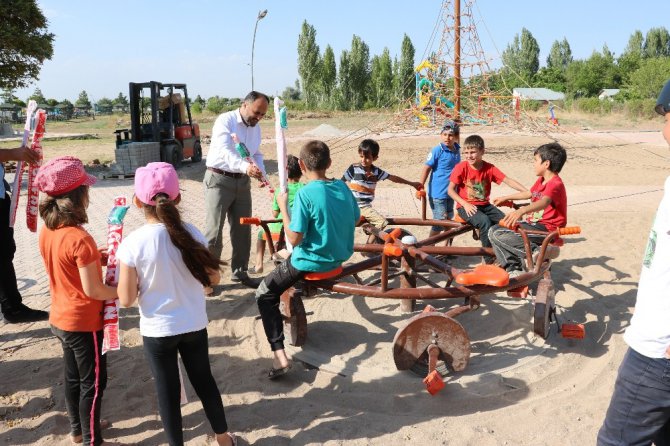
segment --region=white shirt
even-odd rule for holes
[[[231,134],[234,133],[238,136],[239,140],[245,144],[257,166],[265,173],[265,169],[263,160],[263,156],[259,149],[261,142],[261,131],[259,125],[251,127],[247,126],[242,119],[239,109],[237,109],[220,115],[216,120],[213,127],[211,141],[206,160],[206,166],[215,168],[234,173],[242,173],[246,174],[250,163],[242,158],[240,156],[235,148],[235,144],[232,139]]]
[[[179,250],[171,241],[164,224],[158,223],[144,225],[127,236],[122,242],[117,252],[118,259],[125,264],[136,269],[138,277],[139,287],[140,332],[142,336],[153,337],[163,337],[198,331],[206,328],[208,321],[206,311],[203,286],[190,272],[183,261]],[[192,234],[196,241],[206,246],[206,240],[194,225],[186,223],[185,227]]]
[[[649,237],[643,260],[643,265],[638,288],[637,299],[633,316],[631,322],[624,335],[624,339],[632,349],[649,358],[663,358],[666,350],[670,344],[670,176],[665,183],[663,197],[659,205],[655,219]]]

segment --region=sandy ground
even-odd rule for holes
[[[470,336],[472,353],[466,370],[448,375],[443,392],[431,397],[415,374],[395,370],[392,349],[393,335],[409,316],[400,312],[398,301],[329,294],[305,300],[309,324],[309,338],[305,348],[289,348],[296,365],[286,378],[272,383],[265,377],[271,358],[251,291],[231,284],[226,274],[214,297],[207,298],[211,364],[223,398],[230,427],[241,436],[240,444],[275,445],[381,445],[410,443],[436,445],[593,445],[611,395],[616,370],[627,347],[621,337],[631,315],[643,249],[668,169],[668,149],[659,132],[560,132],[552,135],[567,146],[569,157],[562,176],[569,192],[569,225],[580,225],[583,234],[569,238],[552,268],[559,318],[586,324],[585,340],[563,339],[554,327],[546,341],[532,333],[532,301],[491,294],[483,296],[480,310],[457,317]],[[64,405],[61,350],[45,322],[15,326],[1,322],[0,327],[0,440],[4,444],[70,445]],[[164,443],[151,375],[142,354],[137,308],[122,311],[123,348],[109,354],[109,384],[103,400],[104,416],[114,423],[104,434],[110,440],[125,444],[156,445]],[[488,145],[487,159],[524,184],[532,185],[532,148],[549,141],[547,137],[481,131]],[[25,303],[40,308],[49,308],[48,284],[37,248],[37,236],[28,232],[21,212],[17,226],[17,272]],[[378,164],[399,176],[416,179],[428,150],[438,140],[432,135],[377,134],[383,148]],[[93,187],[89,229],[98,241],[104,240],[106,216],[113,196],[132,193],[132,180],[106,180]],[[203,164],[181,168],[185,217],[201,228],[205,225],[201,182]],[[419,216],[419,207],[408,187],[381,184],[375,206],[387,215]],[[196,395],[187,383],[188,403],[182,408],[187,445],[209,444],[213,437]],[[355,143],[316,127],[311,135],[327,140],[333,151],[332,175],[339,177],[349,163],[356,161]],[[254,189],[254,214],[269,216],[269,198],[266,191]],[[266,132],[263,148],[269,172],[276,171],[271,134]],[[288,145],[294,154],[308,135],[292,134]],[[130,212],[125,231],[131,231],[142,223],[138,214]],[[477,246],[469,236],[457,238],[456,245]],[[455,301],[431,302],[442,311],[455,305]],[[494,188],[492,196],[506,194],[505,188]]]

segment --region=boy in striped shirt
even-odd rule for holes
[[[361,216],[365,217],[366,221],[377,228],[382,229],[388,224],[385,218],[371,206],[374,199],[377,182],[388,179],[396,183],[408,184],[418,190],[423,186],[418,182],[412,182],[398,176],[390,174],[376,166],[372,163],[378,159],[380,148],[379,144],[373,139],[365,139],[360,144],[358,148],[358,153],[360,157],[360,162],[350,165],[342,177],[352,192],[360,209]],[[374,242],[375,236],[371,234],[368,239],[368,243]]]

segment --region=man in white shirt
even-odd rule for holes
[[[212,137],[206,161],[207,170],[204,175],[206,215],[205,235],[210,251],[219,259],[222,251],[222,231],[226,217],[230,227],[230,237],[232,245],[231,280],[256,288],[261,280],[250,278],[247,273],[251,244],[251,226],[240,224],[240,217],[250,217],[252,212],[250,178],[261,179],[265,172],[263,156],[259,149],[261,141],[261,130],[257,124],[266,114],[270,99],[264,94],[252,90],[245,98],[240,108],[220,115],[215,122],[212,131]],[[253,161],[242,158],[236,149],[231,134],[236,134],[240,142],[245,144]]]
[[[670,176],[665,181],[664,194],[658,208],[645,251],[639,283],[635,308],[631,322],[624,335],[624,339],[629,346],[619,369],[612,398],[603,425],[598,433],[597,446],[649,445],[653,442],[657,446],[670,446]],[[670,80],[661,91],[655,110],[666,118],[663,135],[670,145]]]

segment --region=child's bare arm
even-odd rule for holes
[[[430,166],[426,165],[424,165],[422,169],[420,177],[420,181],[419,181],[422,186],[424,186],[427,179],[431,171],[432,170]]]
[[[501,203],[511,200],[526,200],[531,198],[531,194],[530,191],[525,191],[521,192],[517,192],[517,193],[504,196],[493,199],[493,203],[496,207]]]
[[[546,208],[551,203],[551,199],[545,196],[534,202],[533,202],[528,205],[518,209],[506,215],[503,219],[503,224],[509,227],[512,226],[526,214],[536,212]]]
[[[282,217],[284,228],[284,232],[287,239],[293,246],[297,246],[302,241],[303,235],[302,233],[293,231],[289,228],[291,221],[291,217],[287,211],[288,207],[288,193],[280,193],[277,197],[277,201]]]
[[[120,304],[124,307],[129,307],[133,305],[138,296],[138,281],[136,269],[127,265],[122,262],[119,262],[119,266],[120,270],[119,275],[119,282],[117,287]]]
[[[477,212],[477,208],[473,205],[462,198],[456,191],[456,186],[454,182],[450,182],[448,186],[447,192],[450,197],[464,208],[467,216],[472,216]]]
[[[419,182],[414,182],[410,181],[398,176],[394,175],[389,175],[388,179],[396,183],[406,184],[411,186],[415,188],[416,190],[420,190],[423,186],[423,184]]]
[[[505,177],[502,182],[507,185],[520,192],[525,192],[529,190],[523,185],[519,182],[509,177]]]
[[[78,268],[79,273],[82,285],[82,289],[86,296],[94,300],[101,300],[116,299],[117,295],[117,291],[116,288],[108,286],[103,283],[98,270],[96,262],[92,262],[87,265]]]

